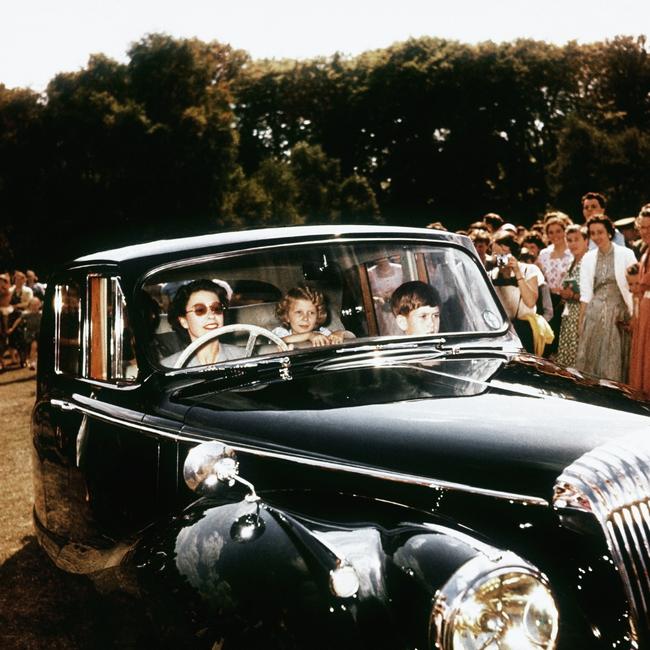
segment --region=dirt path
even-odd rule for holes
[[[0,439],[1,443],[0,464],[0,646],[3,650],[25,649],[72,650],[90,648],[117,648],[123,646],[117,642],[114,632],[115,617],[112,611],[107,617],[106,604],[84,578],[66,575],[56,570],[38,546],[32,530],[31,512],[33,497],[31,462],[30,416],[35,396],[34,371],[16,369],[0,372]]]

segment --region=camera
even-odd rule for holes
[[[503,267],[507,266],[509,258],[509,254],[501,254],[495,256],[495,263],[497,267]]]

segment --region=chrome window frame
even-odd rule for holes
[[[70,285],[58,282],[55,288],[54,306],[55,326],[55,341],[54,368],[57,375],[73,377],[83,380],[110,386],[135,383],[135,377],[126,377],[123,357],[126,316],[126,302],[119,276],[90,272],[84,275],[85,291],[80,280],[79,331],[78,338],[79,342],[80,368],[78,373],[71,373],[61,369],[60,365],[61,353],[61,312],[63,301],[63,289]],[[91,344],[93,323],[91,318],[92,278],[98,278],[101,282],[99,299],[102,303],[102,353],[105,357],[106,377],[91,377]]]

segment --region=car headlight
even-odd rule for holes
[[[472,650],[483,648],[494,650],[550,650],[555,647],[558,629],[558,614],[554,599],[544,575],[513,553],[504,553],[496,562],[483,555],[475,557],[460,567],[436,595],[432,612],[432,639],[435,647],[447,650]]]

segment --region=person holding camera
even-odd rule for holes
[[[541,355],[545,345],[553,335],[549,325],[537,312],[536,307],[540,285],[544,282],[543,274],[536,265],[519,262],[520,247],[513,234],[508,232],[495,235],[492,245],[493,260],[494,266],[489,273],[496,291],[525,349],[529,352]]]

